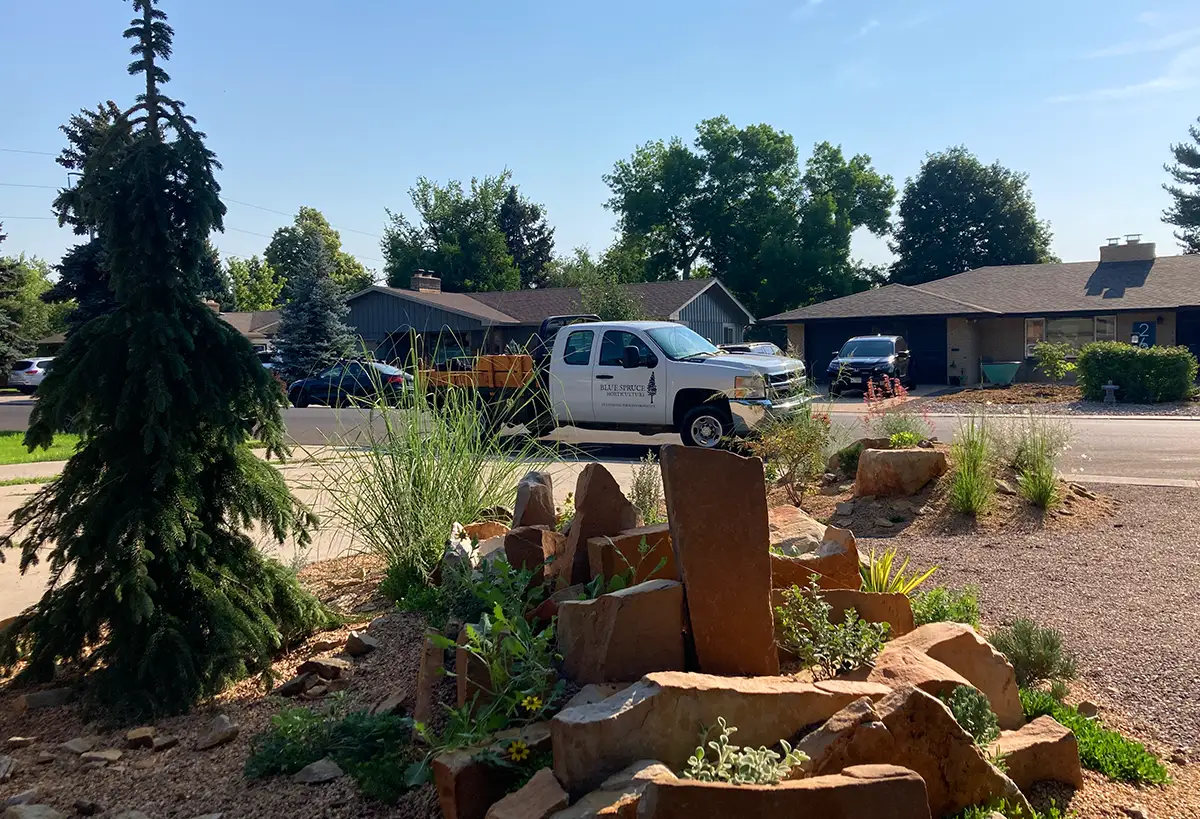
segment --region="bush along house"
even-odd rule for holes
[[[1040,341],[1065,342],[1077,350],[1094,341],[1122,341],[1145,347],[1183,345],[1200,354],[1200,255],[1156,256],[1155,245],[1131,234],[1125,240],[1111,239],[1100,249],[1100,261],[983,267],[916,286],[893,284],[770,316],[761,322],[786,326],[789,345],[808,363],[809,371],[820,378],[836,350],[850,337],[876,334],[904,336],[910,348],[914,381],[925,384],[978,385],[981,379],[981,363],[1019,362],[1017,381],[1044,380],[1031,359],[1033,347]]]
[[[434,362],[478,353],[497,354],[528,345],[545,317],[584,313],[578,288],[549,288],[473,293],[443,293],[440,278],[423,270],[412,277],[410,290],[375,286],[350,296],[348,323],[378,360],[409,360],[413,338],[422,348],[418,355]],[[646,319],[670,320],[686,325],[715,344],[743,342],[746,328],[756,319],[715,277],[623,285]]]

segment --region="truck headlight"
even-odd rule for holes
[[[733,397],[739,399],[748,399],[753,400],[766,398],[766,392],[765,381],[761,375],[755,375],[751,376],[739,376],[735,377],[734,393]]]

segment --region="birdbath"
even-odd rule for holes
[[[1120,387],[1114,384],[1110,381],[1101,387],[1105,392],[1103,403],[1108,404],[1115,404],[1116,402],[1115,393]]]

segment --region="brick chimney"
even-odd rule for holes
[[[417,292],[434,293],[441,293],[441,283],[440,279],[434,272],[418,269],[411,278],[410,289]]]
[[[1156,245],[1152,242],[1141,242],[1141,234],[1129,234],[1124,237],[1123,245],[1120,237],[1112,237],[1108,239],[1106,245],[1100,247],[1100,259],[1101,263],[1114,262],[1153,261],[1156,257]]]

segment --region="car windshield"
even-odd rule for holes
[[[721,351],[706,339],[687,327],[678,326],[667,326],[651,329],[647,332],[667,356],[673,360],[680,360],[701,355],[718,355]]]
[[[885,357],[894,354],[894,346],[892,340],[875,338],[877,339],[852,339],[845,343],[839,354],[839,358],[866,357]]]

